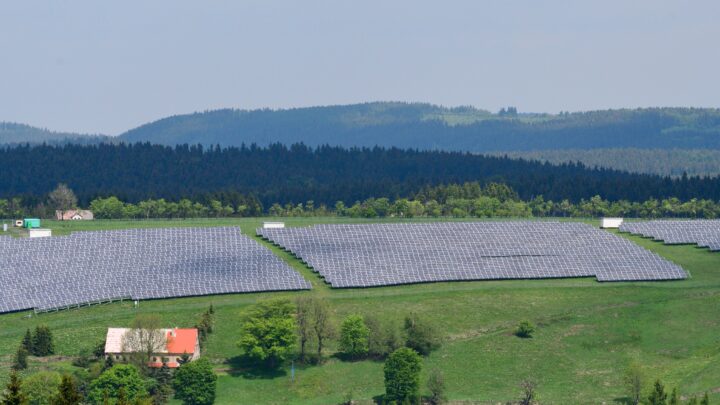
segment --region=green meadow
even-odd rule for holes
[[[239,351],[236,345],[244,311],[252,304],[268,298],[289,298],[313,294],[328,298],[338,323],[345,315],[358,313],[401,322],[411,311],[435,323],[443,331],[444,345],[424,360],[423,382],[429,370],[440,369],[445,375],[448,399],[456,403],[503,403],[520,398],[520,381],[532,378],[537,384],[541,404],[611,404],[624,402],[623,373],[630,362],[641,363],[648,387],[658,378],[670,389],[677,386],[682,396],[711,392],[711,402],[720,402],[720,254],[689,245],[669,246],[646,239],[620,234],[684,267],[692,275],[688,280],[667,282],[599,283],[592,278],[570,279],[435,283],[364,289],[330,289],[319,276],[286,252],[258,239],[312,282],[313,291],[225,295],[149,301],[142,301],[137,309],[128,301],[36,315],[30,312],[0,315],[0,382],[5,383],[14,353],[26,329],[45,323],[54,332],[57,355],[46,359],[30,358],[30,372],[42,369],[72,370],[71,358],[98,345],[109,326],[127,326],[137,313],[159,314],[169,326],[191,327],[211,303],[216,308],[216,329],[209,339],[204,355],[211,359],[219,376],[217,404],[337,404],[349,395],[361,403],[370,403],[384,392],[382,363],[371,360],[350,362],[331,356],[320,366],[296,366],[293,381],[289,364],[276,372],[266,372],[247,367],[238,359]],[[56,235],[85,230],[173,226],[239,226],[250,236],[264,219],[232,219],[64,222],[46,222]],[[380,222],[342,218],[290,218],[282,219],[290,226],[337,222]],[[533,338],[523,340],[512,335],[516,325],[526,319],[538,326]]]

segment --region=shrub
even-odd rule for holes
[[[368,346],[369,330],[362,316],[358,315],[349,315],[343,322],[341,326],[340,337],[340,351],[347,356],[351,358],[360,358],[366,356],[368,353]]]
[[[390,401],[395,401],[399,403],[410,402],[417,402],[419,394],[420,373],[422,366],[422,359],[419,354],[412,349],[408,348],[400,348],[393,352],[386,361],[384,367],[384,378],[386,391],[385,400]]]
[[[521,338],[531,338],[532,336],[535,331],[535,327],[531,322],[527,321],[523,321],[521,322],[520,322],[515,332],[515,335]]]
[[[368,353],[371,357],[378,358],[385,358],[391,353],[404,345],[401,335],[400,330],[394,322],[382,322],[374,317],[366,317],[365,322],[369,330],[368,347]]]
[[[414,314],[406,317],[404,327],[406,335],[406,346],[414,350],[423,355],[427,355],[441,346],[441,342],[440,335],[437,329],[431,324],[426,321],[420,319],[417,315]]]
[[[51,371],[41,371],[27,377],[23,384],[23,390],[26,394],[30,404],[50,404],[52,399],[57,396],[62,379],[61,375],[59,373]]]
[[[436,369],[432,370],[429,376],[427,384],[428,390],[430,394],[429,400],[431,404],[436,405],[443,403],[445,400],[445,383],[444,376],[441,371]]]

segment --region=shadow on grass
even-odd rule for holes
[[[261,364],[254,363],[243,356],[236,356],[226,360],[226,363],[229,367],[228,374],[234,377],[242,377],[248,379],[272,379],[286,376],[288,374],[283,365],[274,368]]]
[[[617,404],[627,405],[631,405],[632,403],[631,399],[628,397],[620,397],[612,399],[614,400],[612,401]]]

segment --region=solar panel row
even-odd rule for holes
[[[518,222],[496,222],[396,224],[321,225],[300,228],[258,229],[257,234],[290,251],[314,269],[334,287],[364,287],[437,281],[577,277],[595,276],[598,281],[649,280],[685,279],[687,275],[682,268],[625,239],[583,223],[537,222],[522,221]]]
[[[0,238],[0,313],[28,309],[45,310],[119,298],[144,299],[245,292],[307,289],[311,287],[305,279],[269,250],[241,233],[239,228],[229,227],[207,228],[140,229],[73,233],[69,236],[31,239],[16,239],[5,236]]]
[[[620,227],[620,231],[653,238],[658,241],[662,241],[667,244],[696,244],[701,247],[706,247],[713,251],[720,251],[720,220],[652,220],[654,221],[630,222],[624,222]]]

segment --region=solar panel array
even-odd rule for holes
[[[621,231],[652,238],[667,244],[696,244],[701,247],[706,247],[713,251],[720,251],[720,220],[652,220],[654,221],[632,222],[624,222],[620,227]]]
[[[67,236],[27,239],[18,239],[0,235],[0,313],[28,309],[46,310],[112,299],[147,299],[243,292],[309,289],[310,285],[302,276],[266,248],[241,233],[240,228],[228,227],[212,228],[182,228],[79,232]]]
[[[495,222],[396,224],[323,225],[298,228],[258,229],[257,234],[293,253],[321,275],[334,287],[364,287],[438,281],[578,277],[594,276],[600,281],[685,279],[687,275],[682,268],[639,246],[626,239],[583,223],[537,222],[524,221],[520,222]]]

